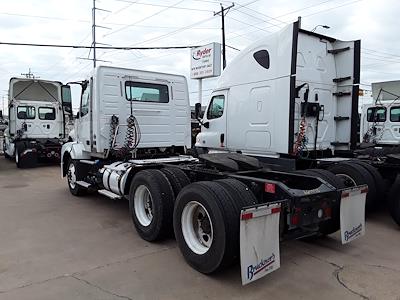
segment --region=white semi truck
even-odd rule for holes
[[[400,123],[400,81],[388,81],[372,83],[372,89],[373,103],[363,105],[360,120],[360,137],[362,148],[358,152],[359,156],[369,160],[382,172],[389,183],[387,188],[389,209],[394,220],[400,225]]]
[[[62,150],[61,176],[67,177],[68,186],[71,193],[77,196],[90,192],[97,192],[112,199],[127,199],[134,226],[141,237],[150,242],[174,235],[183,256],[192,267],[203,273],[209,274],[233,264],[240,257],[243,283],[247,284],[277,269],[280,265],[279,244],[281,240],[332,234],[340,229],[343,244],[364,234],[365,228],[364,219],[367,185],[358,185],[347,189],[335,175],[325,170],[314,170],[306,174],[294,172],[276,171],[262,165],[258,159],[234,152],[208,153],[194,157],[186,154],[191,144],[190,107],[187,83],[183,76],[111,67],[96,67],[85,81],[81,82],[82,90],[80,109],[76,121],[76,141],[64,144]],[[274,36],[276,43],[268,48],[277,53],[284,64],[292,59],[298,42],[310,34],[299,30],[297,22]],[[211,116],[223,116],[224,97],[219,95],[213,98],[207,118],[211,129]],[[270,90],[270,96],[291,95],[290,88],[283,83],[277,87],[266,88],[261,85],[255,95],[261,96],[265,90]],[[291,82],[290,67],[276,75]],[[219,132],[216,137],[205,138],[209,144],[221,141]],[[261,81],[262,77],[254,78],[252,74],[243,74],[244,78]],[[320,36],[307,42],[319,45]],[[257,62],[260,56],[249,54]],[[226,97],[229,92],[224,90],[222,95]],[[270,143],[281,143],[276,139]],[[271,60],[271,68],[276,63]],[[229,137],[229,132],[223,132]]]
[[[66,128],[65,126],[68,115],[72,113],[70,91],[69,87],[63,86],[61,82],[30,78],[11,78],[9,84],[8,123],[8,127],[5,131],[4,153],[7,158],[14,158],[18,168],[33,167],[41,160],[60,161],[60,156],[61,146],[65,142],[66,134]]]
[[[256,157],[276,170],[295,171],[309,174],[326,170],[337,175],[343,184],[348,187],[366,183],[369,188],[366,203],[367,210],[371,211],[384,200],[386,193],[394,204],[390,206],[396,221],[400,224],[400,200],[398,196],[400,180],[396,180],[400,164],[399,154],[389,156],[369,157],[366,149],[360,149],[358,132],[358,98],[360,78],[360,41],[343,41],[300,29],[293,30],[289,27],[278,34],[264,38],[242,51],[227,67],[219,79],[217,86],[212,93],[202,124],[201,133],[197,135],[196,148],[198,153],[223,151],[238,152]],[[400,110],[399,106],[393,106],[391,119],[386,117],[386,108],[380,106],[376,108],[368,108],[368,112],[373,110],[375,115],[374,132],[383,133],[380,129],[383,125],[378,118],[385,116],[385,120],[392,123],[386,126],[384,138],[380,142],[392,145],[395,140],[399,141],[400,133],[396,121]],[[361,128],[366,128],[364,115]],[[303,170],[317,167],[320,170]]]

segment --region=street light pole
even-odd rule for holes
[[[331,27],[327,25],[316,25],[311,31],[311,32],[315,32],[318,27],[321,27],[325,29],[329,29]]]

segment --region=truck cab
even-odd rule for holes
[[[202,122],[201,133],[197,136],[196,147],[206,148],[210,151],[238,151],[255,156],[283,156],[292,155],[311,156],[316,153],[324,151],[334,152],[355,149],[357,141],[358,96],[360,47],[360,41],[342,41],[301,29],[298,22],[262,39],[241,51],[223,72],[211,97]]]
[[[372,92],[374,103],[362,105],[362,109],[360,123],[360,138],[362,142],[383,146],[400,146],[400,102],[399,98],[400,92],[400,81],[388,81],[386,82],[380,82],[372,83]]]
[[[190,108],[186,78],[178,75],[151,72],[104,66],[100,66],[94,69],[87,79],[79,83],[82,87],[79,111],[75,117],[74,142],[66,144],[63,149],[63,153],[69,153],[63,159],[64,164],[67,159],[84,158],[106,158],[117,157],[128,151],[134,150],[132,155],[136,157],[151,156],[161,156],[179,154],[184,154],[191,144],[190,119]]]
[[[61,147],[65,137],[65,122],[66,118],[65,114],[66,110],[70,111],[70,102],[67,95],[69,90],[64,90],[63,86],[61,82],[38,79],[26,78],[11,78],[9,86],[9,121],[8,128],[5,135],[5,152],[8,157],[15,157],[17,166],[22,167],[40,159],[59,160]],[[67,103],[63,102],[63,97]]]

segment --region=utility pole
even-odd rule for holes
[[[92,15],[92,47],[90,50],[87,58],[81,57],[77,57],[77,59],[90,60],[94,61],[93,62],[93,67],[96,67],[96,63],[100,61],[103,62],[108,62],[110,61],[101,60],[97,59],[96,54],[96,45],[100,44],[103,45],[111,46],[112,45],[104,44],[96,42],[96,28],[98,27],[106,29],[112,29],[104,26],[96,25],[96,11],[100,11],[109,12],[111,11],[107,10],[96,7],[96,0],[93,0]],[[92,51],[93,49],[93,58],[90,58],[90,51]]]
[[[222,4],[220,4],[221,8],[222,9],[218,12],[216,12],[215,11],[214,16],[219,15],[221,15],[222,25],[221,30],[222,28],[222,53],[223,65],[223,69],[225,69],[226,65],[226,54],[225,35],[225,15],[228,13],[229,9],[233,8],[234,7],[234,3],[228,7],[224,8]]]
[[[39,78],[41,77],[36,76],[31,72],[31,68],[30,67],[28,73],[21,73],[21,75],[26,77],[27,78],[32,79]]]
[[[96,65],[96,17],[96,0],[93,0],[92,17],[92,37],[93,55],[93,66],[95,69]]]

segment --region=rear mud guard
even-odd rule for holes
[[[353,188],[345,189],[341,191],[340,217],[340,221],[341,235],[342,244],[348,243],[364,235],[365,233],[365,210],[366,196],[369,188],[365,185],[364,185]]]
[[[245,285],[263,277],[268,274],[280,268],[279,233],[281,202],[267,204],[246,208],[241,211],[240,222],[240,248],[241,270],[242,284]]]

